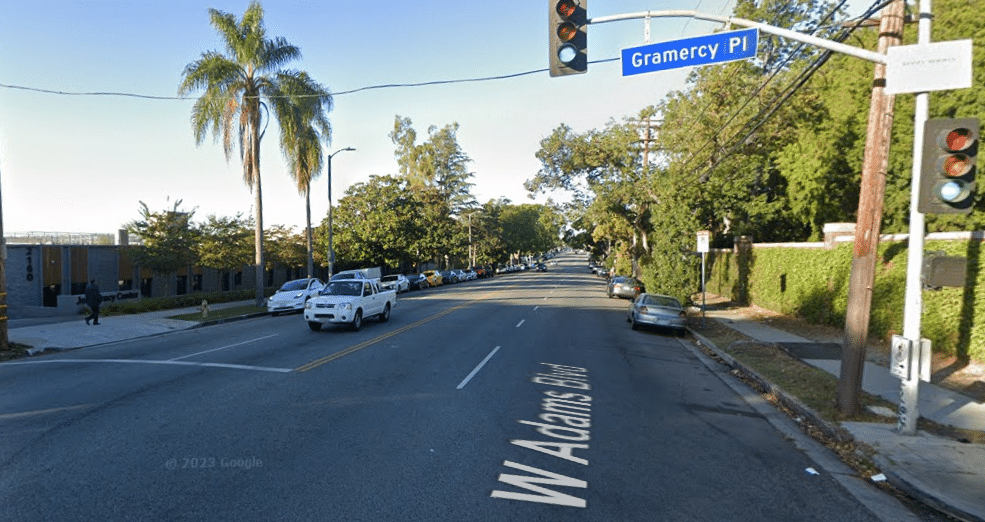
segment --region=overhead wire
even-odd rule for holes
[[[722,148],[727,151],[709,167],[699,174],[694,175],[695,179],[705,179],[727,159],[737,149],[768,121],[785,102],[812,77],[815,72],[832,56],[833,51],[826,51],[795,78],[793,82],[762,110],[734,134],[730,140],[731,144]],[[863,15],[858,18],[852,26],[845,29],[834,40],[841,42],[848,38],[867,19],[894,0],[877,0]],[[722,131],[723,127],[716,134]]]

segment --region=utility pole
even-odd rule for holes
[[[7,249],[6,242],[3,231],[2,193],[0,193],[0,350],[7,351],[9,346],[8,331],[8,313],[6,285],[6,271]]]
[[[895,97],[885,92],[885,64],[876,62],[868,122],[867,141],[865,147],[852,266],[849,288],[837,403],[840,412],[845,415],[857,413],[862,382],[880,230]],[[884,9],[880,23],[878,53],[885,55],[889,47],[901,44],[904,18],[905,0],[896,0]]]

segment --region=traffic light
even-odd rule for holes
[[[549,60],[550,76],[554,77],[573,74],[582,74],[587,72],[587,0],[548,0],[549,8]]]
[[[977,118],[965,118],[963,119],[931,119],[926,121],[924,132],[923,155],[920,173],[921,182],[918,205],[918,211],[922,213],[945,214],[967,214],[971,212],[974,204],[976,189],[977,154],[979,146],[979,123]]]

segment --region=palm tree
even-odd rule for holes
[[[265,103],[278,89],[281,83],[300,76],[300,72],[281,69],[286,63],[300,58],[300,50],[280,37],[268,40],[263,22],[263,10],[258,0],[253,0],[238,22],[235,15],[209,8],[210,22],[226,44],[227,55],[214,51],[203,52],[201,58],[185,67],[183,79],[178,91],[180,96],[204,89],[203,93],[194,104],[191,118],[196,144],[201,144],[210,130],[217,141],[221,135],[227,162],[237,140],[243,168],[244,181],[254,194],[256,295],[257,306],[261,306],[264,298],[264,282],[262,199],[260,170],[261,110],[267,108]]]
[[[331,136],[331,127],[326,115],[332,109],[332,98],[325,88],[311,80],[307,74],[302,72],[295,78],[289,79],[281,83],[279,92],[273,98],[274,111],[280,124],[281,134],[281,148],[289,163],[289,173],[296,184],[299,192],[305,196],[306,210],[307,276],[312,278],[314,269],[310,201],[310,184],[320,171],[322,162],[322,140],[329,143]]]

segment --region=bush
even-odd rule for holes
[[[101,315],[123,315],[201,306],[202,300],[207,300],[210,304],[249,300],[255,299],[255,289],[243,289],[227,292],[202,292],[175,296],[144,298],[101,306]],[[265,289],[264,295],[268,297],[277,290],[272,287]]]
[[[853,243],[844,243],[831,250],[809,248],[758,247],[747,254],[717,251],[709,254],[708,291],[737,300],[745,291],[750,303],[785,314],[803,318],[810,323],[844,327],[852,259]],[[935,352],[966,359],[985,360],[985,296],[985,276],[980,269],[985,262],[981,240],[927,241],[926,252],[941,251],[948,255],[968,258],[965,287],[923,291],[922,336],[931,340]],[[884,340],[902,332],[908,248],[906,242],[883,242],[879,248],[869,327],[869,335]]]

